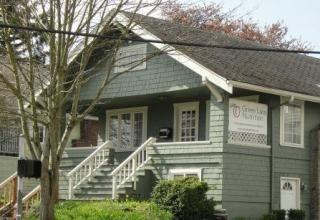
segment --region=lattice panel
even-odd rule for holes
[[[257,134],[252,133],[242,132],[229,131],[228,136],[229,143],[249,144],[267,145],[267,135]]]

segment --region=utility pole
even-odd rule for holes
[[[21,220],[22,219],[23,205],[22,201],[23,197],[23,178],[18,175],[17,188],[17,201],[16,218],[17,220]],[[23,135],[20,135],[19,140],[19,160],[24,159],[25,156],[24,151],[24,139]]]

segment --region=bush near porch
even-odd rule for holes
[[[160,206],[161,209],[167,210],[173,213],[175,219],[180,220],[184,220],[195,219],[199,220],[204,219],[215,219],[214,206],[217,204],[212,199],[208,199],[206,193],[209,190],[208,183],[199,181],[197,178],[191,177],[181,179],[173,180],[161,180],[155,187],[152,193],[152,201]]]
[[[72,220],[76,219],[79,220],[124,220],[122,219],[131,220],[170,220],[173,218],[171,212],[163,210],[153,203],[149,202],[140,202],[130,201],[116,202],[109,200],[105,201],[69,201],[61,202],[56,206],[55,211],[55,220]],[[38,208],[34,208],[34,211],[28,214],[26,219],[30,220],[34,220],[38,219],[39,212]]]

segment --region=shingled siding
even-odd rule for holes
[[[201,85],[201,77],[196,74],[181,64],[166,55],[159,55],[147,61],[147,66],[145,70],[131,71],[120,76],[110,83],[100,98],[111,98],[132,96],[152,94],[198,87]],[[93,78],[82,88],[81,97],[82,100],[86,100],[92,98],[95,94],[104,76],[104,72],[106,69],[107,62],[101,62],[97,67],[94,73],[98,76]],[[152,54],[156,50],[152,45],[148,45],[147,48],[148,54]]]
[[[168,174],[170,169],[180,169],[201,168],[202,172],[202,180],[208,183],[210,189],[208,192],[208,197],[213,197],[215,201],[219,202],[221,205],[222,185],[222,156],[220,148],[216,148],[209,142],[205,143],[199,143],[187,144],[179,143],[157,144],[149,148],[148,149],[148,153],[152,158],[146,169],[152,170],[156,182],[162,179],[167,179],[169,178]]]
[[[271,198],[270,193],[271,182],[270,178],[271,156],[271,149],[252,146],[244,146],[228,144],[226,139],[223,150],[223,193],[222,198],[223,202],[223,206],[227,211],[231,219],[235,217],[245,217],[258,218],[262,215],[269,212]],[[305,105],[305,147],[302,149],[291,147],[280,146],[280,97],[268,96],[264,98],[266,104],[273,107],[272,114],[272,146],[274,150],[273,170],[273,196],[272,209],[280,209],[280,177],[299,177],[302,183],[307,186],[305,190],[301,190],[301,208],[306,211],[308,220],[310,211],[310,165],[310,134],[312,130],[316,128],[320,121],[319,112],[320,108],[318,105],[306,102]],[[226,132],[228,128],[228,117],[226,117]],[[269,127],[269,144],[271,139]],[[268,123],[271,122],[269,117]]]

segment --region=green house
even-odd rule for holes
[[[130,59],[122,59],[121,64],[113,69],[113,74],[122,73],[107,86],[93,112],[73,130],[61,165],[60,192],[61,199],[97,199],[134,197],[142,199],[149,198],[153,187],[160,179],[173,179],[194,176],[209,184],[208,197],[213,197],[218,203],[217,208],[225,211],[231,220],[238,217],[257,219],[271,210],[288,209],[301,209],[305,211],[308,219],[316,219],[320,211],[319,194],[319,156],[318,129],[320,122],[320,60],[304,55],[254,50],[245,50],[177,45],[175,41],[187,42],[197,44],[224,45],[235,47],[258,48],[266,48],[265,46],[230,37],[220,33],[209,32],[149,17],[136,15],[137,26],[133,31],[138,39],[152,40],[154,42],[128,41],[118,52],[118,57],[130,55]],[[93,99],[98,89],[104,73],[108,67],[108,56],[97,62],[92,59],[92,78],[83,86],[80,99],[85,103]],[[132,14],[123,12],[118,24],[123,24]],[[125,71],[136,59],[144,60],[129,71]],[[164,51],[150,58],[147,57],[160,51]]]

